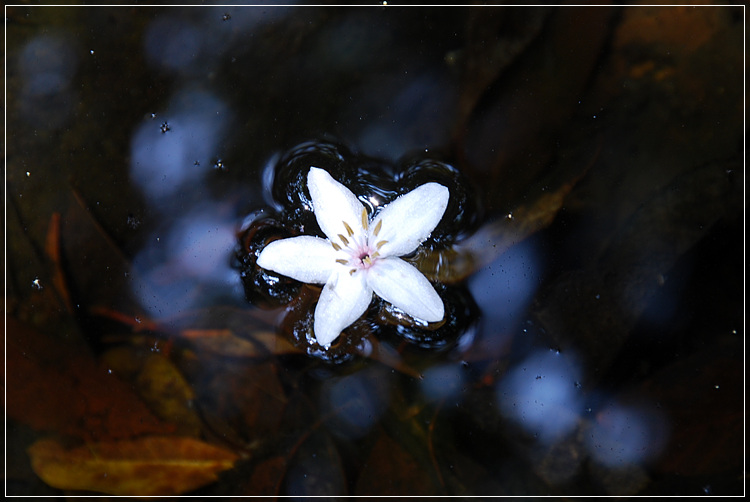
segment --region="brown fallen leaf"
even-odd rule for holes
[[[280,492],[282,483],[287,470],[288,460],[285,456],[275,456],[268,459],[256,466],[251,475],[244,486],[243,494],[247,496],[272,496],[276,495]]]
[[[572,349],[593,361],[591,378],[612,362],[629,337],[640,316],[650,305],[673,266],[707,235],[716,223],[736,214],[738,185],[734,178],[727,174],[736,168],[733,162],[712,162],[689,168],[644,201],[617,227],[601,252],[583,268],[562,274],[540,292],[533,308],[533,314],[538,324],[550,337],[553,344],[562,350]]]
[[[465,134],[467,124],[479,101],[487,92],[491,85],[508,66],[519,57],[532,41],[536,39],[550,11],[545,9],[516,9],[499,7],[488,12],[482,9],[473,9],[469,11],[466,21],[466,46],[446,54],[446,63],[450,66],[456,66],[461,74],[461,91],[459,97],[458,115],[454,127],[454,136]]]
[[[199,352],[208,352],[218,355],[253,358],[274,355],[297,353],[302,352],[285,339],[270,331],[255,331],[246,338],[237,336],[231,329],[185,329],[180,332],[181,338],[188,341]]]
[[[566,197],[583,175],[582,173],[570,181],[562,184],[555,191],[543,193],[530,204],[520,206],[512,213],[488,223],[478,230],[474,235],[452,247],[415,257],[415,265],[431,280],[446,283],[455,283],[461,281],[480,268],[487,265],[510,248],[551,224],[562,207]]]
[[[355,493],[360,496],[377,495],[391,496],[396,495],[409,495],[413,496],[434,495],[441,493],[441,489],[434,478],[429,475],[419,461],[412,456],[404,447],[402,443],[389,436],[385,431],[381,431],[367,459],[364,464],[356,484]]]
[[[113,348],[102,354],[101,359],[120,377],[132,384],[133,389],[156,416],[165,422],[175,424],[175,434],[181,436],[199,437],[201,429],[201,421],[194,405],[195,395],[193,389],[173,362],[163,354],[132,346],[121,345]]]
[[[28,450],[34,472],[46,483],[58,489],[91,491],[114,495],[176,495],[186,493],[215,481],[219,472],[232,468],[237,456],[230,451],[192,438],[151,436],[137,439],[109,442],[88,443],[68,449],[55,439],[42,439],[35,442]]]
[[[467,36],[467,50],[472,51],[473,67],[465,68],[462,79],[477,79],[475,84],[464,86],[460,97],[463,115],[470,113],[468,119],[455,123],[456,152],[463,158],[459,165],[487,196],[482,199],[483,210],[490,214],[520,205],[528,194],[528,188],[558,169],[560,130],[579,112],[581,99],[598,67],[602,53],[609,38],[612,17],[618,12],[614,9],[577,7],[560,9],[511,9],[506,13],[501,9],[493,9],[495,30],[492,18],[476,21]],[[499,66],[502,52],[511,57],[506,67]],[[489,15],[480,9],[479,18]]]
[[[215,358],[204,356],[199,363],[189,368],[186,374],[188,381],[193,383],[203,422],[222,440],[237,441],[239,447],[258,441],[271,441],[279,431],[279,424],[283,416],[287,401],[287,393],[279,377],[279,368],[274,361],[251,363],[244,359],[233,359],[225,357]]]
[[[52,336],[36,331],[9,316],[7,323],[6,342],[7,346],[6,373],[7,413],[9,417],[40,431],[52,431],[90,441],[125,438],[149,434],[168,434],[174,432],[174,425],[158,420],[134,392],[131,387],[113,374],[106,366],[96,361],[86,346],[68,342],[60,336]]]
[[[683,476],[708,476],[723,473],[737,474],[738,479],[742,476],[744,459],[744,398],[743,343],[740,337],[721,336],[718,346],[703,350],[685,359],[669,365],[643,384],[637,391],[644,391],[658,400],[660,407],[669,414],[671,429],[668,444],[654,468],[665,473],[678,473]]]

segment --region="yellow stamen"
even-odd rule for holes
[[[351,269],[349,272],[350,275],[353,275],[356,271],[356,269]]]
[[[376,226],[373,231],[373,235],[376,236],[377,236],[382,226],[382,220],[383,219],[379,220]]]
[[[362,226],[364,230],[367,230],[368,228],[368,222],[367,213],[366,209],[363,208],[361,216],[362,222]]]
[[[342,222],[345,227],[349,237],[351,237],[354,233],[351,227],[344,221],[342,221]]]
[[[389,241],[385,240],[380,240],[376,245],[376,247],[378,250]]]
[[[348,260],[344,259],[336,259],[335,261],[344,265],[346,265],[348,264]]]
[[[372,265],[372,260],[370,256],[367,256],[362,259],[363,263],[364,263],[369,266]]]
[[[337,243],[333,242],[331,242],[331,243],[333,247],[336,251],[340,251],[342,248]]]
[[[346,246],[350,245],[349,244],[349,242],[342,234],[338,234],[338,236],[344,244]]]

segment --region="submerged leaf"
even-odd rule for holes
[[[204,357],[199,364],[192,365],[187,374],[188,380],[193,383],[201,411],[201,418],[212,431],[226,440],[247,444],[257,440],[270,440],[277,434],[287,401],[287,392],[279,377],[279,368],[274,361],[251,363],[244,359],[236,359],[225,357]]]
[[[544,9],[509,9],[500,7],[489,11],[478,9],[469,11],[466,23],[466,45],[460,50],[452,51],[446,55],[446,63],[452,66],[457,66],[461,73],[461,89],[459,105],[459,115],[456,121],[455,130],[460,131],[466,126],[471,114],[475,112],[477,104],[493,83],[511,63],[519,57],[528,46],[539,34],[544,20],[550,12]]]
[[[230,329],[185,329],[180,334],[182,338],[188,341],[200,352],[209,352],[223,356],[252,358],[295,353],[301,351],[290,344],[287,340],[269,331],[254,331],[246,338],[238,336]]]
[[[201,429],[201,422],[193,403],[195,399],[195,393],[183,376],[170,359],[159,353],[140,350],[127,346],[119,346],[108,351],[101,357],[119,376],[132,383],[134,389],[153,413],[166,422],[175,424],[175,434],[198,437]]]
[[[584,268],[563,274],[545,288],[534,308],[534,315],[542,328],[554,338],[554,344],[563,349],[573,348],[597,363],[597,368],[606,368],[625,343],[639,318],[650,305],[676,263],[709,233],[714,224],[730,215],[741,200],[736,196],[740,186],[732,174],[735,164],[716,162],[689,168],[646,200],[616,229],[606,247]]]
[[[743,412],[744,382],[742,339],[737,337],[717,336],[720,345],[700,352],[666,367],[644,383],[642,389],[655,398],[674,420],[667,446],[655,467],[664,473],[678,473],[683,476],[704,476],[720,473],[740,473],[743,469],[743,424],[745,416]],[[710,381],[714,385],[705,385]]]
[[[433,252],[418,258],[417,267],[431,280],[446,283],[456,283],[464,279],[480,268],[490,263],[510,248],[551,224],[562,207],[565,198],[581,177],[579,176],[569,182],[563,183],[555,192],[545,192],[530,204],[518,207],[514,212],[487,224],[466,240],[451,248]]]
[[[276,456],[265,460],[254,469],[251,476],[244,486],[244,494],[247,496],[272,496],[278,494],[287,468],[288,459],[283,456]]]
[[[157,419],[127,384],[111,373],[106,366],[97,363],[86,347],[68,344],[58,337],[49,336],[31,329],[12,318],[7,318],[7,411],[9,417],[41,431],[53,431],[87,440],[116,439],[145,434],[167,434],[174,431],[174,426]]]
[[[385,432],[381,431],[364,465],[356,485],[356,494],[360,496],[377,495],[391,496],[396,495],[415,495],[420,496],[441,494],[441,488],[423,467],[404,447],[402,443],[391,438]]]
[[[59,489],[92,491],[115,495],[176,495],[188,492],[215,481],[219,472],[230,469],[238,457],[232,452],[192,438],[168,437],[147,437],[132,440],[92,443],[68,449],[54,439],[43,439],[34,443],[28,450],[34,472],[49,485]]]

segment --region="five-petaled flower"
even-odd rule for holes
[[[371,219],[365,207],[350,190],[335,180],[323,169],[311,167],[306,179],[316,219],[327,239],[305,235],[270,242],[263,250],[257,260],[258,266],[306,283],[324,284],[314,315],[313,331],[318,344],[328,347],[343,330],[359,318],[371,303],[373,292],[415,319],[426,322],[438,322],[444,318],[444,304],[425,276],[414,266],[398,257],[411,253],[428,237],[442,218],[448,203],[449,189],[437,183],[426,183],[390,202]]]

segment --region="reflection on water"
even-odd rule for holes
[[[656,458],[666,444],[669,436],[665,417],[652,402],[648,408],[646,402],[640,405],[615,403],[605,407],[596,413],[596,418],[587,441],[589,452],[596,461],[608,467],[622,467],[634,464],[641,464]]]
[[[359,114],[355,117],[344,117],[351,123],[353,130],[357,131],[355,142],[363,153],[395,161],[416,148],[427,150],[433,145],[445,144],[450,132],[446,126],[449,119],[455,115],[455,103],[449,98],[456,92],[455,85],[446,75],[432,72],[427,72],[420,75],[393,75],[374,82],[368,82],[360,89],[355,90],[354,98],[359,105],[350,111]],[[374,98],[386,92],[392,96],[386,104]]]
[[[462,364],[454,363],[433,366],[424,372],[420,386],[425,398],[429,401],[439,401],[448,399],[458,401],[460,401],[462,394],[465,390],[467,383],[466,369]]]
[[[230,267],[231,259],[235,244],[235,222],[225,214],[219,213],[220,207],[212,203],[204,203],[190,209],[184,208],[184,214],[178,218],[170,219],[170,225],[153,233],[144,247],[135,257],[132,264],[131,290],[141,305],[154,320],[165,320],[195,308],[213,304],[220,298],[242,298],[242,288],[235,270]]]
[[[130,162],[130,177],[151,207],[164,215],[165,224],[159,225],[133,260],[132,290],[142,306],[155,319],[168,319],[182,312],[212,304],[217,299],[238,294],[239,279],[230,267],[235,238],[236,222],[232,207],[212,201],[206,190],[206,180],[222,157],[222,140],[231,126],[232,119],[226,103],[207,91],[189,87],[179,91],[172,97],[166,110],[143,120],[132,135]]]
[[[497,389],[497,399],[499,407],[503,412],[542,442],[547,443],[557,440],[569,432],[578,424],[583,408],[583,396],[579,384],[582,374],[580,364],[573,355],[548,350],[544,352],[534,353],[514,366],[499,383]]]
[[[8,493],[36,495],[117,493],[118,480],[140,479],[161,494],[236,495],[648,495],[737,494],[743,492],[744,378],[743,242],[743,11],[731,7],[515,8],[319,8],[218,6],[189,8],[15,7],[7,9],[7,221],[6,314]],[[443,299],[451,318],[434,330],[411,325],[402,313],[379,301],[353,327],[344,356],[312,358],[293,342],[306,339],[319,289],[256,271],[257,252],[270,240],[316,231],[302,176],[313,164],[338,175],[373,212],[414,186],[438,180],[453,192],[446,218],[412,261],[422,267]],[[78,457],[104,446],[117,439],[112,455],[129,461],[105,463],[100,456],[71,468]],[[143,437],[167,442],[163,452],[142,448]],[[164,453],[171,470],[150,461]],[[49,411],[62,395],[71,405]],[[164,489],[163,472],[177,488]],[[196,486],[183,481],[208,476]]]
[[[72,84],[72,80],[75,75],[79,65],[80,48],[76,47],[71,35],[61,31],[42,34],[27,42],[19,54],[18,65],[23,84],[19,105],[24,118],[29,124],[46,129],[56,129],[66,124],[71,115],[77,94]]]
[[[529,240],[511,248],[486,266],[476,272],[468,281],[468,286],[482,311],[481,323],[485,334],[478,342],[484,349],[494,353],[500,353],[512,340],[512,333],[516,332],[519,324],[524,319],[530,303],[542,280],[543,266],[537,242]]]
[[[360,438],[369,432],[380,420],[388,405],[391,381],[388,372],[377,368],[339,377],[329,378],[323,383],[321,409],[323,415],[330,415],[331,419],[325,424],[334,435],[349,439]]]
[[[220,149],[221,140],[231,126],[231,118],[227,105],[209,92],[196,89],[187,89],[177,93],[171,100],[170,106],[162,113],[157,113],[153,119],[145,119],[133,134],[131,149],[130,174],[133,181],[141,190],[152,206],[163,211],[175,211],[181,208],[176,202],[188,193],[201,193],[204,189],[204,179],[222,153]]]
[[[279,21],[289,14],[289,10],[283,7],[271,8],[239,8],[227,6],[222,9],[214,9],[210,11],[188,10],[179,11],[175,9],[163,13],[150,21],[143,35],[142,43],[146,61],[156,69],[174,75],[178,75],[188,79],[205,77],[217,68],[226,52],[246,34],[256,28],[268,23]]]
[[[19,62],[21,74],[25,81],[24,89],[33,97],[40,98],[65,91],[69,86],[78,66],[77,58],[69,39],[61,34],[47,34],[35,38],[26,44],[20,55]]]

